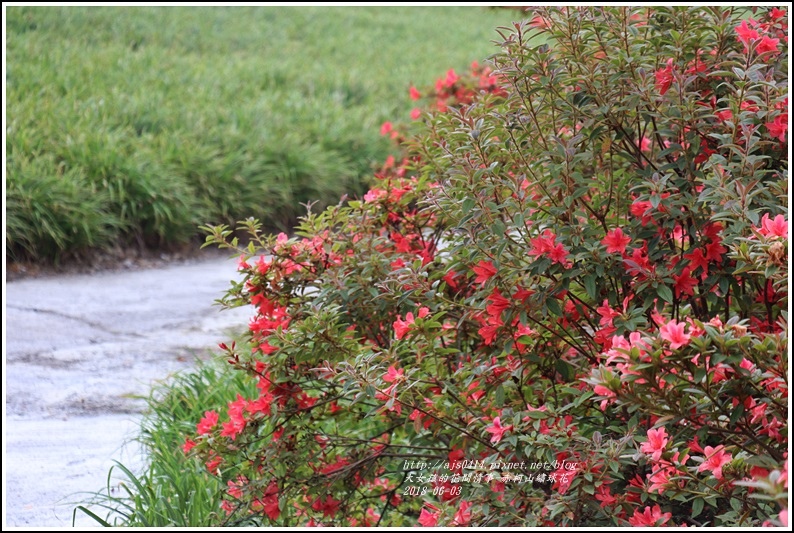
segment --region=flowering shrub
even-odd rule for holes
[[[243,223],[252,241],[241,247],[226,227],[209,228],[208,242],[237,250],[242,281],[230,288],[224,303],[255,307],[249,330],[252,349],[223,345],[230,363],[258,380],[258,397],[238,397],[223,413],[207,412],[184,447],[228,483],[224,508],[230,523],[297,525],[487,525],[518,526],[785,525],[788,521],[788,382],[787,61],[787,12],[763,7],[745,20],[730,7],[540,8],[512,28],[500,28],[501,46],[491,69],[460,76],[451,71],[432,89],[410,93],[430,103],[408,128],[383,127],[404,144],[405,159],[386,163],[366,196],[305,217],[293,238],[261,235],[255,219]]]

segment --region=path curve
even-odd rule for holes
[[[252,312],[247,308],[224,310],[214,303],[237,277],[235,261],[213,258],[193,260],[145,270],[108,272],[86,275],[67,275],[7,282],[4,295],[4,496],[4,527],[71,527],[73,506],[67,502],[81,501],[78,492],[94,492],[106,485],[108,471],[115,459],[135,468],[141,466],[140,450],[133,445],[122,446],[136,436],[144,401],[136,396],[147,396],[153,383],[192,366],[196,358],[207,358],[211,349],[244,328]],[[92,520],[78,512],[77,526],[97,526]]]

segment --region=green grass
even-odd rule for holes
[[[428,85],[450,68],[461,69],[494,53],[494,28],[520,16],[513,11],[464,7],[7,7],[7,249],[11,257],[52,258],[123,241],[157,246],[189,241],[200,224],[230,223],[253,215],[273,229],[288,229],[304,209],[301,202],[335,203],[343,193],[360,194],[373,168],[391,152],[389,142],[378,134],[384,120],[406,120],[413,103],[407,96],[409,85]]]
[[[139,440],[147,457],[146,466],[143,472],[133,472],[120,463],[108,473],[108,487],[96,493],[75,509],[74,513],[85,513],[102,525],[156,527],[196,527],[221,525],[225,516],[220,510],[221,494],[226,487],[217,477],[209,474],[203,464],[195,458],[187,458],[181,449],[186,437],[195,435],[196,425],[206,410],[222,409],[240,393],[247,397],[256,397],[256,389],[253,382],[246,374],[235,371],[224,361],[201,363],[196,369],[182,374],[154,389],[148,399],[148,410],[144,417]],[[111,487],[111,479],[120,474],[124,480],[119,488]]]

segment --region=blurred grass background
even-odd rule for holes
[[[254,215],[272,229],[288,229],[305,210],[301,202],[320,200],[318,207],[337,202],[342,194],[360,194],[373,170],[393,149],[378,131],[385,120],[406,120],[413,103],[408,96],[409,85],[428,86],[451,67],[462,70],[494,53],[494,29],[518,16],[507,10],[469,7],[7,7],[6,249],[10,258],[54,261],[112,245],[170,247],[197,238],[197,225],[228,223]]]

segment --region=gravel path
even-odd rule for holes
[[[191,367],[197,357],[206,358],[213,347],[244,327],[251,312],[245,308],[223,311],[214,302],[236,277],[235,262],[215,257],[144,270],[107,272],[88,275],[67,275],[7,282],[4,293],[4,325],[5,377],[3,491],[4,527],[71,527],[73,502],[81,502],[80,492],[94,492],[104,487],[114,459],[134,468],[141,466],[142,456],[135,444],[125,445],[135,435],[146,396],[154,382]],[[77,526],[97,526],[91,519],[78,512]]]

